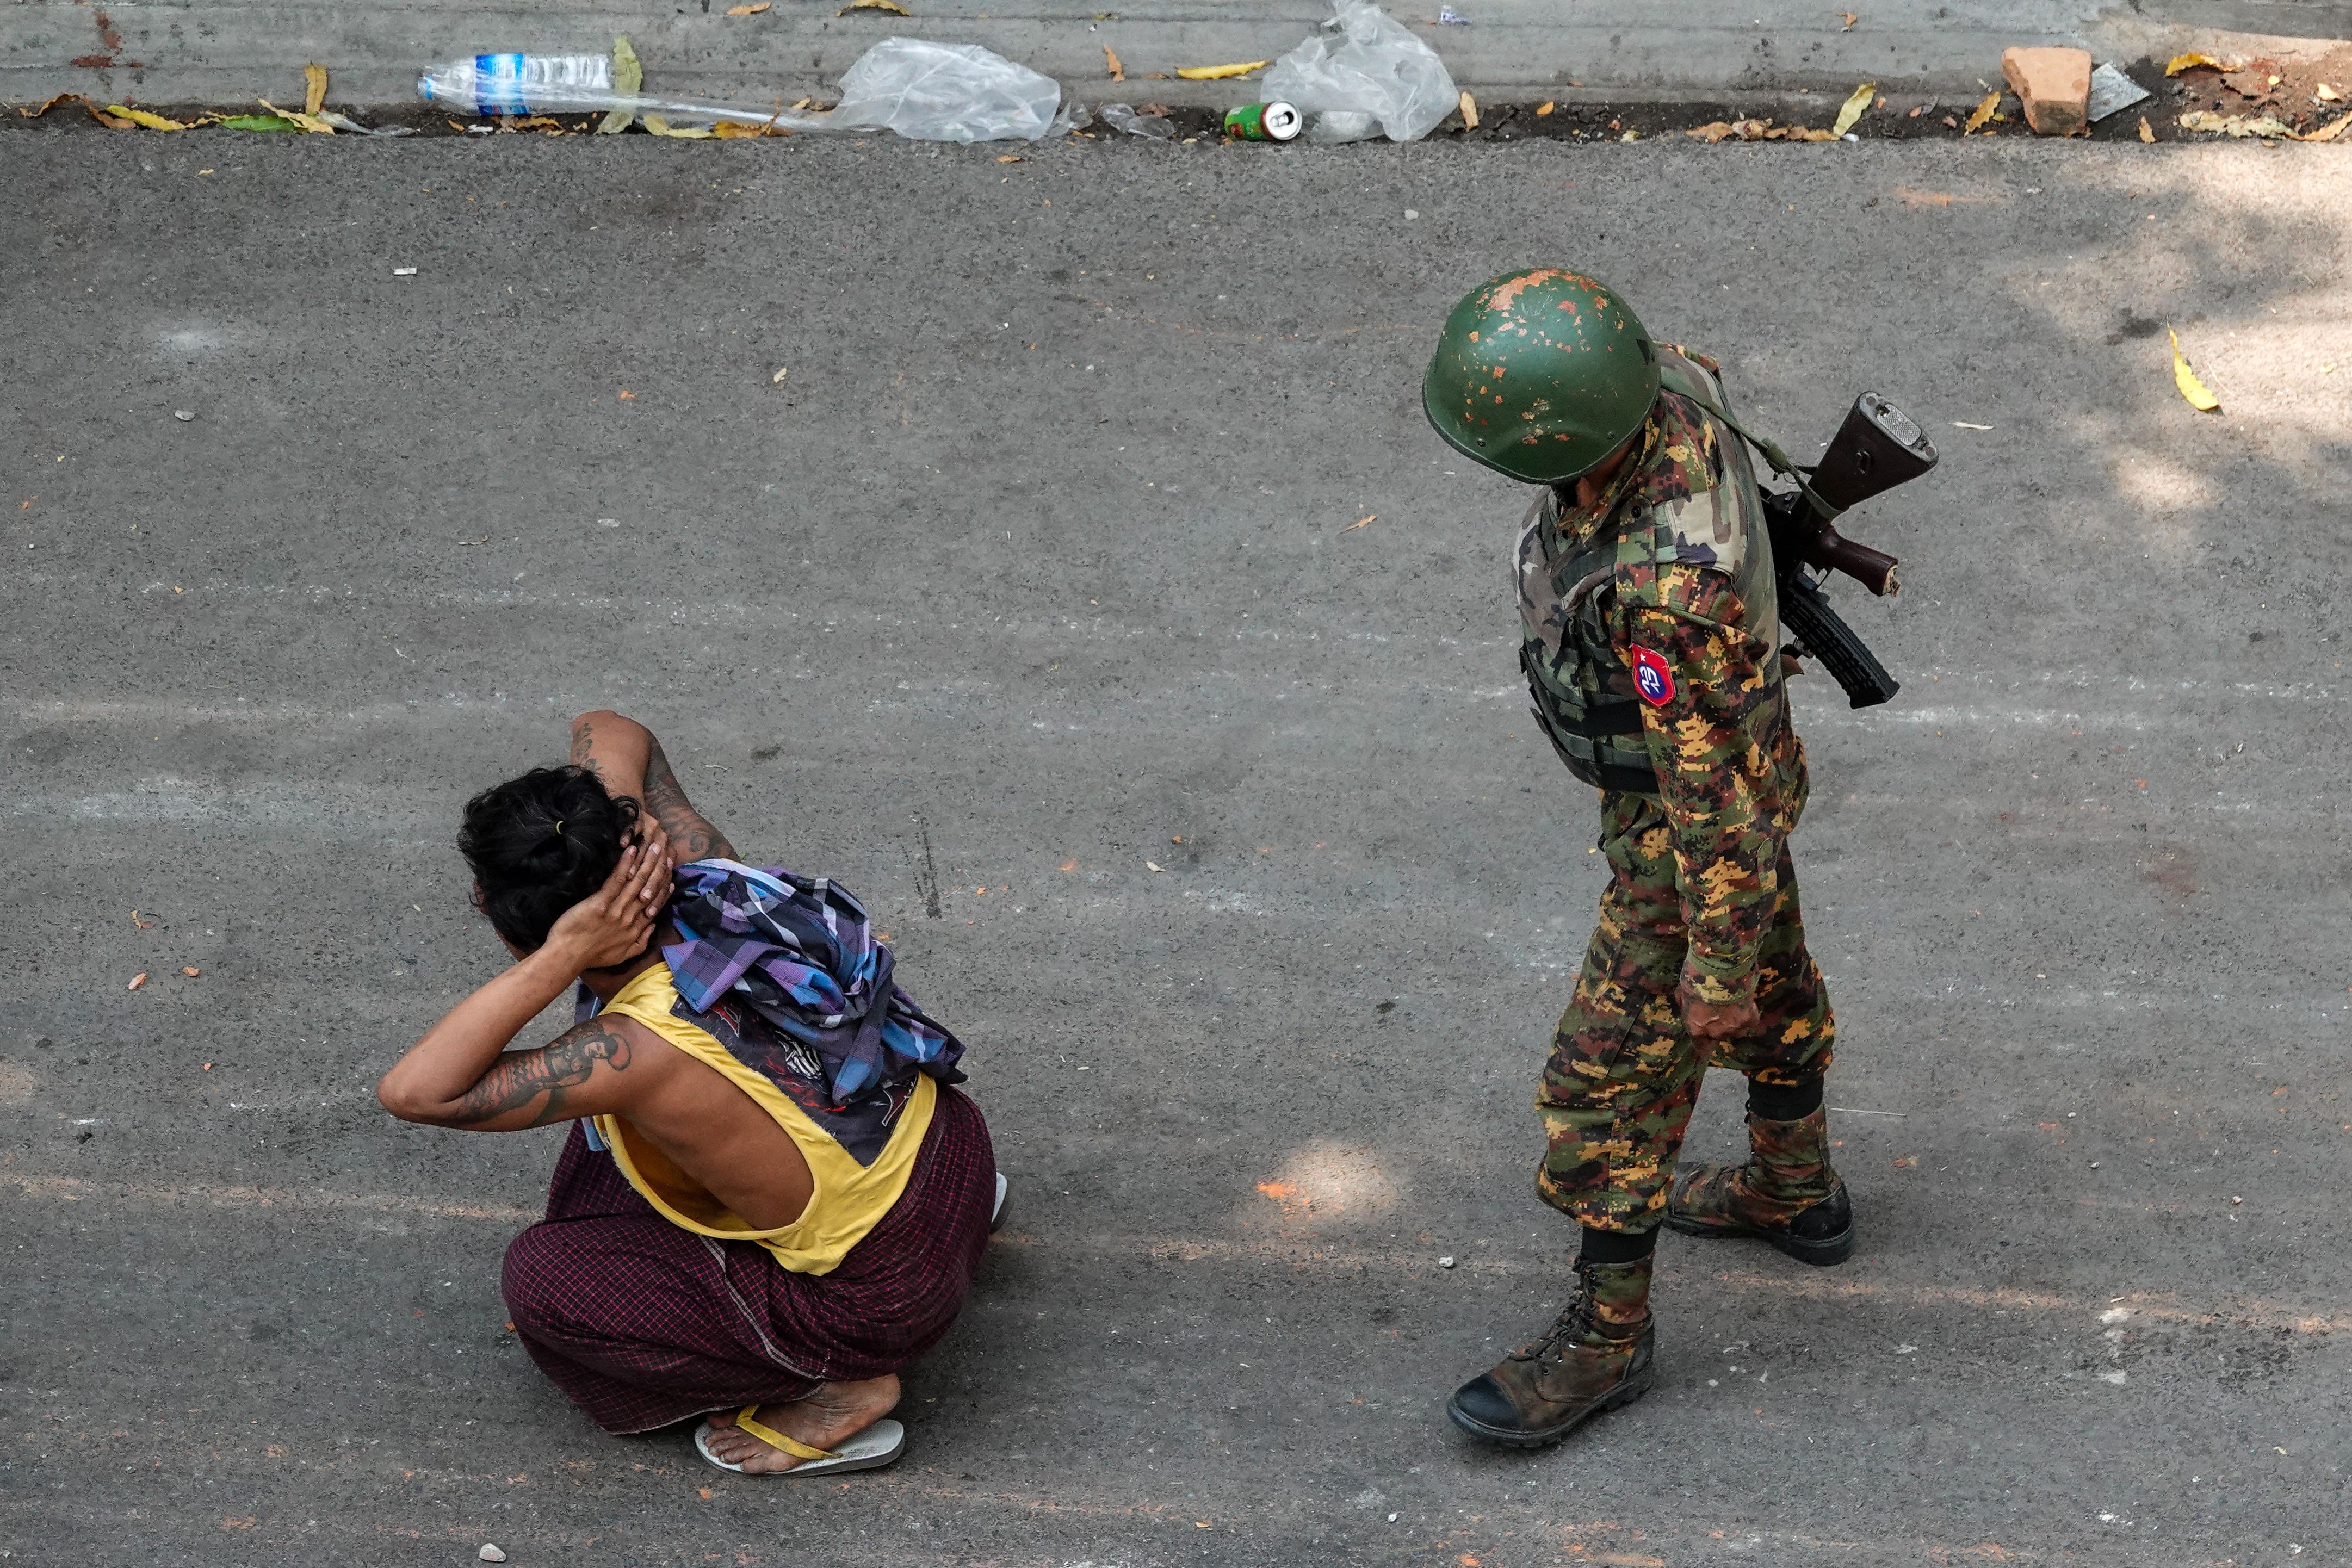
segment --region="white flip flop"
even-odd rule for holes
[[[989,1231],[992,1233],[999,1229],[1003,1222],[1010,1183],[1001,1171],[995,1174],[995,1193],[989,1227]]]
[[[726,1471],[787,1478],[872,1469],[890,1465],[903,1454],[906,1445],[904,1426],[893,1419],[880,1419],[843,1443],[837,1450],[824,1450],[803,1444],[753,1419],[757,1405],[745,1407],[736,1417],[737,1427],[761,1441],[801,1458],[803,1463],[782,1471],[747,1472],[742,1465],[718,1458],[709,1442],[719,1429],[706,1420],[695,1432],[696,1449],[707,1462]]]

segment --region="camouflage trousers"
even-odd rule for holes
[[[1820,971],[1806,947],[1796,877],[1785,840],[1777,857],[1777,896],[1757,960],[1758,1030],[1710,1045],[1687,1034],[1674,998],[1687,946],[1666,814],[1654,798],[1612,791],[1603,793],[1601,846],[1613,873],[1571,1003],[1559,1020],[1536,1102],[1549,1144],[1536,1183],[1540,1197],[1585,1226],[1620,1231],[1650,1229],[1662,1221],[1675,1161],[1706,1066],[1728,1067],[1767,1084],[1793,1086],[1826,1071],[1832,1060],[1835,1024]]]

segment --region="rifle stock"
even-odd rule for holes
[[[1805,653],[1821,661],[1857,708],[1885,703],[1900,690],[1899,685],[1831,606],[1819,586],[1804,578],[1805,568],[1843,571],[1882,597],[1900,592],[1896,559],[1839,535],[1832,520],[1852,506],[1930,471],[1938,455],[1916,423],[1874,392],[1861,393],[1817,465],[1808,472],[1801,490],[1765,497],[1765,506],[1774,554],[1781,618]]]

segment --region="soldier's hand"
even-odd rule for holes
[[[1756,1030],[1760,1023],[1760,1014],[1752,998],[1727,1004],[1716,1004],[1700,999],[1694,992],[1689,977],[1685,974],[1676,990],[1676,1000],[1687,1030],[1695,1039],[1712,1041],[1734,1038]]]

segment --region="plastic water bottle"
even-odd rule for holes
[[[506,53],[480,55],[425,72],[418,81],[418,97],[471,116],[515,115],[559,110],[572,111],[612,108],[619,96],[614,91],[609,57],[594,55],[549,56]]]
[[[667,99],[614,89],[610,58],[601,56],[544,56],[509,53],[480,55],[425,72],[418,78],[418,97],[467,115],[496,116],[553,112],[592,112],[619,110],[634,114],[651,112],[699,122],[727,120],[793,130],[830,128],[846,124],[822,112],[798,112],[770,106]]]

